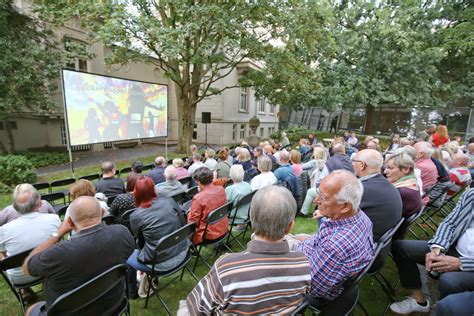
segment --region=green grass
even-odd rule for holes
[[[362,282],[360,300],[369,312],[370,315],[382,315],[387,299],[377,283],[371,278],[366,277]],[[182,281],[174,281],[172,276],[159,281],[165,283],[171,281],[170,286],[160,292],[167,303],[175,314],[180,300],[184,300],[188,294],[195,286],[195,281],[186,271]],[[21,315],[19,304],[2,278],[0,285],[0,315]],[[151,297],[149,301],[148,308],[144,310],[144,300],[140,299],[131,301],[131,310],[133,315],[166,315],[166,313],[156,297]],[[317,228],[316,222],[310,218],[303,218],[297,217],[292,233],[296,234],[301,233],[313,234]],[[398,274],[395,266],[392,260],[387,259],[383,271],[384,276],[386,276],[393,286],[398,279]],[[72,176],[70,171],[64,171],[49,174],[43,177],[38,181],[52,181]],[[99,166],[88,166],[90,167],[78,168],[75,173],[77,178],[81,176],[99,171]],[[202,263],[197,269],[196,274],[198,278],[202,278],[209,271]],[[11,195],[0,195],[0,205],[6,206],[11,203]],[[117,170],[131,165],[132,160],[127,161],[122,161],[117,163]],[[155,156],[147,156],[139,159],[146,164],[152,162]],[[397,292],[397,297],[401,298],[407,293],[400,288]],[[176,157],[183,157],[183,154],[168,154],[170,160]],[[356,307],[355,315],[363,315],[360,309]],[[204,255],[208,254],[210,250],[206,249]],[[250,239],[247,237],[243,242],[247,242]],[[234,245],[233,250],[239,251]],[[190,261],[191,268],[194,261]],[[439,217],[437,221],[442,221]]]

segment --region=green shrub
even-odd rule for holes
[[[7,185],[2,182],[0,182],[0,194],[8,194],[12,192],[12,187],[11,187]]]
[[[0,156],[0,170],[1,180],[4,184],[8,186],[12,186],[16,185],[20,183],[32,183],[36,182],[37,175],[33,163],[23,156],[17,155],[8,155],[6,156]]]
[[[24,156],[33,163],[34,167],[37,168],[67,163],[69,162],[69,155],[65,152],[21,152],[20,155]]]

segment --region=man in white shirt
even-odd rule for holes
[[[3,255],[12,256],[34,248],[50,237],[52,233],[56,232],[59,228],[61,222],[58,215],[41,213],[39,211],[41,204],[40,196],[36,189],[28,184],[24,184],[21,191],[17,196],[13,204],[16,211],[22,215],[19,218],[0,227],[0,251]],[[18,284],[23,284],[31,282],[38,278],[24,275],[21,268],[9,269],[7,273],[12,282]]]
[[[204,165],[211,170],[214,170],[216,165],[217,165],[217,162],[214,157],[215,157],[215,151],[211,149],[207,149],[205,153],[205,157],[206,159]]]
[[[193,163],[188,169],[189,174],[192,176],[193,176],[195,171],[200,168],[204,167],[208,168],[207,167],[201,160],[201,156],[199,153],[195,153],[192,155],[193,159]]]

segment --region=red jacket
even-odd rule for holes
[[[219,207],[227,203],[225,191],[223,187],[210,184],[205,186],[203,190],[194,196],[192,202],[190,211],[188,214],[188,222],[195,222],[198,226],[193,238],[193,244],[199,244],[202,242],[207,219],[209,213]],[[205,238],[208,240],[213,240],[219,238],[227,232],[228,228],[228,217],[213,225],[209,226]]]

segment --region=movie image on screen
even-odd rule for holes
[[[85,73],[63,69],[63,89],[70,141],[70,146],[151,137],[162,137],[167,136],[167,114],[168,86]]]

